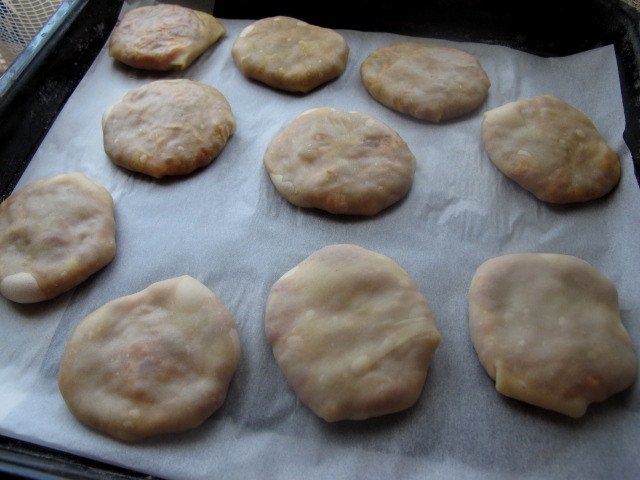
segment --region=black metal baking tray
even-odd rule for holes
[[[610,44],[615,45],[626,121],[624,139],[632,154],[636,177],[640,185],[640,28],[640,15],[621,0],[540,0],[533,2],[515,2],[511,0],[353,0],[348,2],[331,0],[315,3],[286,0],[263,2],[248,0],[217,0],[213,14],[219,17],[253,19],[276,15],[289,15],[319,25],[368,31],[384,31],[425,37],[503,45],[543,56],[563,56]],[[116,22],[123,0],[100,1],[66,0],[58,11],[0,79],[0,200],[9,195],[61,109],[103,46]],[[0,436],[0,472],[4,477],[101,479],[112,478],[134,479],[151,477],[14,439]]]

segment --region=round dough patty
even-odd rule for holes
[[[80,322],[67,344],[59,369],[59,388],[70,411],[85,424],[120,440],[133,441],[157,434],[186,431],[199,425],[223,404],[229,384],[238,364],[240,353],[239,339],[233,319],[220,300],[207,287],[187,275],[152,284],[138,293],[113,300],[89,315]]]
[[[490,84],[488,77],[475,57],[458,49],[432,46],[414,42],[405,42],[380,48],[369,55],[361,65],[360,74],[365,87],[374,98],[387,107],[423,120],[434,122],[454,118],[475,110],[487,97]]]
[[[131,91],[104,113],[102,121],[105,152],[116,165],[158,178],[168,175],[185,175],[211,163],[223,149],[228,139],[235,131],[236,125],[229,103],[219,91],[209,85],[185,79],[155,81]]]
[[[112,197],[105,188],[79,173],[69,173],[33,182],[9,196],[0,206],[0,294],[13,301],[21,303],[33,303],[53,298],[74,287],[109,263],[113,258],[116,252],[114,209]]]
[[[541,200],[552,203],[566,203],[583,202],[601,197],[613,189],[619,181],[621,171],[619,157],[605,142],[589,118],[559,98],[551,95],[544,95],[509,103],[485,113],[482,128],[482,139],[486,150],[492,162],[507,176]]]
[[[341,75],[347,64],[349,49],[343,37],[333,30],[312,25],[294,18],[278,16],[259,20],[248,26],[241,32],[232,49],[232,56],[240,71],[246,76],[281,90],[306,93],[320,85]]]
[[[404,141],[396,132],[379,120],[364,113],[343,111],[330,108],[318,108],[304,112],[273,139],[264,156],[264,163],[272,181],[282,196],[295,205],[302,207],[318,208],[335,214],[373,215],[403,198],[411,187],[415,170],[415,158]]]
[[[175,69],[182,70],[186,68],[201,54],[218,40],[225,32],[223,25],[212,16],[206,13],[175,5],[161,4],[136,8],[126,13],[113,30],[109,42],[109,52],[112,57],[130,66],[141,69],[167,71]]]
[[[389,258],[354,245],[332,245],[319,250],[281,277],[272,287],[266,305],[265,324],[266,336],[272,346],[274,355],[288,382],[303,403],[324,420],[331,422],[347,419],[359,420],[400,411],[413,405],[420,395],[432,357],[441,341],[431,309],[406,272]]]
[[[496,389],[504,395],[573,417],[581,417],[590,403],[603,401],[610,396],[625,389],[636,380],[636,360],[629,335],[621,322],[615,285],[585,261],[568,255],[530,253],[506,255],[488,260],[478,268],[472,280],[469,292],[469,324],[472,341],[481,363],[491,378],[496,381]]]

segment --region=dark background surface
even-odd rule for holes
[[[384,31],[417,36],[503,45],[543,56],[562,56],[614,43],[618,62],[626,121],[624,138],[632,153],[636,176],[640,184],[640,22],[637,12],[619,0],[544,0],[525,2],[498,0],[403,0],[385,1],[367,0],[311,2],[285,1],[217,0],[214,13],[217,17],[254,19],[277,15],[287,15],[327,27],[374,31]],[[62,8],[41,31],[38,42],[29,45],[0,79],[0,201],[10,194],[57,115],[103,46],[116,22],[123,1],[65,0]],[[150,477],[13,439],[0,436],[0,474],[1,478],[75,479],[137,479]]]

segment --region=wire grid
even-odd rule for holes
[[[0,0],[0,73],[4,72],[13,61],[33,38],[60,5],[63,0]]]
[[[640,0],[624,0],[624,2],[633,7],[637,10],[640,11]]]

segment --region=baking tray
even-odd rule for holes
[[[619,0],[540,1],[525,5],[513,1],[433,0],[420,2],[401,0],[391,2],[358,0],[349,2],[349,10],[344,9],[345,2],[328,1],[314,7],[299,1],[256,2],[243,0],[227,1],[218,0],[213,13],[220,18],[259,18],[279,14],[297,17],[312,23],[329,27],[373,31],[384,31],[425,37],[503,45],[543,56],[563,56],[609,44],[615,45],[626,120],[624,138],[632,154],[636,177],[640,183],[640,89],[640,22],[637,12]],[[106,41],[116,20],[123,1],[100,2],[85,0],[67,0],[0,79],[0,194],[2,199],[9,195],[67,99],[83,76]],[[147,476],[9,438],[0,437],[0,473],[29,478],[152,478]]]
[[[65,0],[46,24],[0,78],[0,200],[10,194],[67,99],[76,87],[104,44],[117,20],[123,1],[98,2],[87,0]]]

